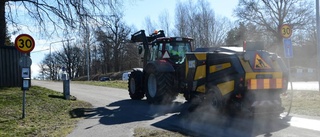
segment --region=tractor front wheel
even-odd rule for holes
[[[147,101],[152,104],[162,104],[171,103],[176,97],[178,93],[174,92],[173,89],[173,74],[171,73],[165,72],[161,73],[157,72],[151,72],[147,74],[146,81],[146,93]]]

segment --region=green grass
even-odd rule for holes
[[[0,136],[28,136],[32,137],[37,136],[65,136],[73,130],[77,122],[81,118],[71,118],[69,112],[76,108],[90,108],[91,104],[80,101],[64,100],[62,94],[54,91],[39,87],[33,86],[26,93],[26,117],[22,119],[22,92],[20,88],[0,88]]]
[[[157,130],[146,128],[139,127],[134,129],[134,135],[132,136],[137,137],[188,137],[184,135],[177,132],[173,132],[164,130]]]
[[[291,98],[290,95],[293,94],[292,103],[291,113],[295,114],[313,116],[320,116],[320,92],[318,91],[288,91],[286,97],[282,96],[283,105],[286,109],[286,111],[288,110]]]
[[[124,89],[128,89],[128,81],[114,80],[116,81],[72,81],[72,82],[80,84],[85,84],[99,86],[103,86],[117,88]]]

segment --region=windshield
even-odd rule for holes
[[[190,44],[191,43],[185,42],[172,42],[170,43],[166,43],[166,50],[169,52],[170,58],[174,63],[175,61],[175,64],[182,64],[184,62],[185,58],[185,54],[186,52],[190,52],[191,51]]]

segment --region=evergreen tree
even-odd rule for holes
[[[8,46],[14,46],[14,44],[11,40],[11,36],[9,35],[8,34],[8,28],[6,28],[5,42],[5,44],[3,45]]]

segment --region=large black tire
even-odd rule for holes
[[[223,98],[219,89],[215,86],[209,86],[205,93],[201,93],[195,92],[191,93],[190,98],[188,102],[189,104],[188,111],[191,112],[196,112],[207,113],[218,114],[223,112],[224,104]]]
[[[173,91],[173,83],[174,77],[172,73],[166,72],[157,72],[153,69],[148,71],[145,82],[146,88],[146,93],[147,101],[152,104],[165,104],[172,103],[173,100],[177,98],[175,97],[179,94],[177,92]]]
[[[144,97],[144,93],[142,89],[142,79],[143,73],[140,71],[135,71],[131,72],[131,73],[129,77],[128,84],[128,88],[129,94],[131,99],[136,100],[140,100]]]
[[[225,101],[224,103],[222,95],[218,87],[214,86],[210,87],[209,88],[204,95],[205,96],[203,102],[201,103],[201,107],[205,107],[207,109],[213,110],[212,109],[216,112],[219,113],[223,112],[223,110],[225,106]]]

